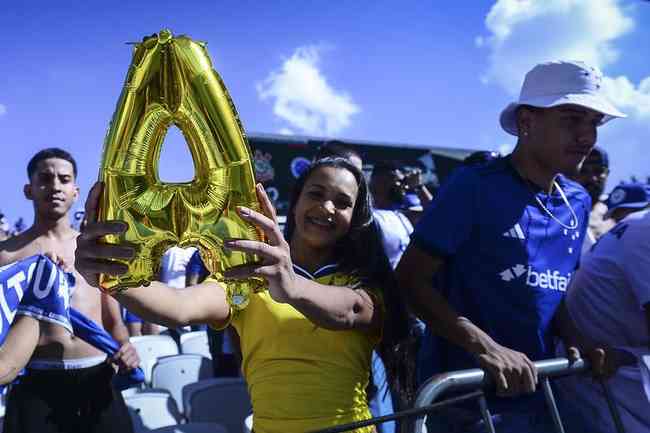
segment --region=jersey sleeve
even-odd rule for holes
[[[415,245],[432,255],[441,256],[450,256],[455,254],[468,239],[472,231],[478,211],[478,190],[480,178],[476,172],[470,169],[460,169],[442,187],[415,228],[412,238]]]
[[[629,284],[639,303],[639,308],[643,309],[644,305],[650,302],[650,240],[648,230],[650,230],[647,223],[638,220],[629,224],[627,229],[621,236],[623,244],[623,256],[622,265],[625,276]]]

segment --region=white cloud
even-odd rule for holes
[[[502,155],[506,155],[510,153],[511,153],[515,146],[511,143],[503,143],[497,147],[497,151]]]
[[[361,110],[354,102],[348,94],[331,87],[326,78],[319,69],[320,55],[321,48],[316,46],[304,46],[297,49],[291,57],[285,60],[279,70],[272,71],[264,81],[256,85],[259,98],[263,101],[272,100],[274,114],[294,128],[308,134],[321,135],[335,135],[350,125],[350,118]]]
[[[476,37],[475,43],[479,50],[488,50],[488,68],[480,78],[483,83],[498,85],[514,98],[517,96],[525,73],[538,63],[558,59],[570,59],[581,60],[607,71],[607,67],[624,59],[616,43],[619,38],[632,32],[635,26],[631,8],[624,5],[622,0],[497,0],[485,18],[487,33]],[[636,174],[644,177],[650,170],[650,153],[647,151],[650,141],[650,75],[636,84],[625,75],[614,77],[604,76],[603,90],[616,106],[629,115],[628,119],[612,121],[599,132],[599,143],[610,151],[614,181]],[[646,41],[639,41],[639,46],[644,46]]]
[[[0,116],[2,116],[6,114],[7,110],[6,106],[2,104],[0,104]]]
[[[294,132],[289,128],[284,127],[279,130],[278,133],[282,135],[294,135]]]
[[[633,19],[625,14],[618,0],[498,0],[488,13],[485,23],[490,35],[477,38],[479,48],[490,49],[489,57],[490,65],[483,78],[486,82],[498,84],[511,94],[517,94],[525,73],[538,63],[549,60],[564,59],[582,60],[590,64],[603,68],[618,59],[620,54],[612,42],[633,29],[634,25]]]
[[[625,76],[620,76],[615,78],[605,77],[603,81],[603,89],[609,99],[613,102],[624,112],[633,117],[650,120],[650,76],[644,79],[636,86]]]

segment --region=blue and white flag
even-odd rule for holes
[[[70,307],[70,288],[74,286],[74,276],[61,270],[45,255],[36,255],[0,268],[0,345],[4,342],[16,314],[25,315],[62,326],[67,330],[86,342],[104,352],[109,356],[113,356],[119,349],[119,345],[106,331],[82,314]],[[144,375],[140,367],[116,376],[115,381],[118,389],[123,389],[140,384],[144,381]]]
[[[16,314],[28,315],[37,319],[60,325],[72,333],[72,327],[69,314],[69,282],[67,274],[57,267],[50,259],[43,255],[35,255],[0,268],[0,343],[4,342]]]

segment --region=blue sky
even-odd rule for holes
[[[632,174],[650,175],[650,3],[637,0],[479,0],[457,2],[413,1],[298,2],[294,1],[90,1],[82,2],[6,2],[0,15],[0,141],[3,151],[1,208],[13,222],[19,215],[32,222],[31,204],[22,196],[27,161],[39,148],[57,146],[70,150],[79,162],[82,198],[96,177],[104,135],[116,104],[131,57],[131,46],[124,44],[165,28],[207,42],[212,61],[227,85],[248,132],[288,133],[441,146],[509,150],[515,140],[500,130],[497,120],[500,110],[516,97],[523,74],[539,61],[561,58],[584,59],[604,69],[607,93],[631,118],[610,123],[601,129],[599,143],[609,151],[612,164],[611,186]],[[169,132],[160,169],[167,181],[191,178],[191,167],[180,133]]]

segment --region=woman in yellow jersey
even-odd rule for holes
[[[258,213],[246,208],[239,208],[240,215],[263,230],[269,243],[246,240],[227,240],[224,245],[229,249],[259,254],[264,262],[230,271],[229,278],[266,277],[269,289],[251,296],[249,305],[242,311],[232,312],[227,301],[227,289],[210,280],[180,291],[155,282],[146,288],[131,289],[115,296],[128,309],[148,320],[169,326],[203,323],[219,328],[232,324],[239,334],[243,359],[242,369],[252,398],[255,433],[302,433],[341,424],[370,418],[366,393],[373,349],[377,348],[384,361],[393,391],[408,397],[411,392],[406,311],[395,291],[394,278],[381,244],[380,234],[372,218],[370,195],[363,174],[344,158],[325,158],[314,163],[297,182],[287,218],[287,238],[281,233],[274,209],[260,184],[257,190],[263,213]],[[90,222],[79,239],[76,260],[77,268],[91,284],[96,284],[99,271],[115,275],[126,272],[126,267],[107,258],[130,258],[134,252],[127,246],[104,245],[97,241],[100,236],[124,230],[123,222],[96,223],[94,216],[101,188],[94,187],[85,206]],[[357,433],[375,432],[374,427],[358,429]]]

